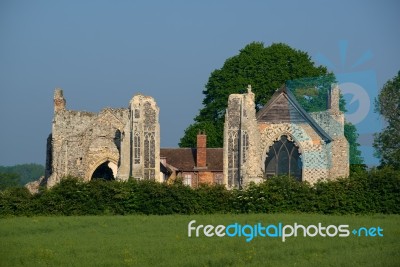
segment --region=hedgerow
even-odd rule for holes
[[[219,185],[201,185],[197,188],[191,188],[178,181],[172,184],[160,183],[152,181],[141,181],[134,179],[125,182],[94,180],[90,182],[83,182],[77,178],[68,177],[50,189],[43,188],[38,194],[33,195],[25,188],[9,188],[0,192],[0,216],[62,215],[139,214],[202,214],[225,213],[264,213],[287,212],[307,212],[327,214],[358,214],[373,213],[400,214],[400,173],[390,168],[374,169],[368,172],[355,172],[348,178],[324,181],[320,181],[313,185],[306,182],[298,182],[290,177],[284,176],[274,177],[259,184],[251,184],[241,190],[228,190]]]

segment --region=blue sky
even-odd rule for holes
[[[239,50],[252,41],[259,41],[269,45],[275,42],[282,42],[308,53],[316,63],[326,65],[337,74],[339,81],[357,85],[363,88],[372,102],[378,91],[388,79],[393,78],[400,69],[400,29],[399,2],[394,1],[178,1],[37,1],[1,0],[0,8],[0,166],[34,162],[44,164],[46,139],[51,130],[54,88],[61,87],[67,100],[67,108],[76,110],[99,111],[105,107],[127,107],[130,99],[136,92],[154,96],[160,108],[161,140],[162,147],[176,147],[185,128],[189,125],[202,106],[202,92],[211,72],[221,67],[226,59],[237,54]],[[371,107],[365,117],[358,125],[363,154],[368,164],[378,163],[372,156],[371,134],[380,130],[383,124]],[[350,112],[357,112],[360,101],[356,101],[347,107]],[[353,95],[344,95],[349,103]]]

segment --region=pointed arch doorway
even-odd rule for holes
[[[99,179],[108,180],[115,180],[117,169],[117,165],[114,163],[110,161],[106,161],[102,163],[94,170],[94,171],[91,177],[91,180]]]

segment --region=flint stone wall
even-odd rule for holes
[[[116,180],[125,180],[132,176],[141,179],[154,179],[159,180],[159,158],[159,127],[158,118],[159,110],[153,98],[139,95],[133,97],[128,108],[106,108],[97,113],[67,110],[65,106],[66,102],[61,89],[57,89],[54,98],[54,116],[52,126],[52,131],[47,141],[46,173],[44,183],[51,187],[68,175],[79,177],[86,181],[90,180],[96,168],[105,162],[109,162],[109,166],[112,170]],[[139,154],[140,164],[135,164],[131,161],[134,141],[131,137],[136,134],[142,137],[136,147],[140,150]],[[152,137],[146,139],[147,134]],[[140,115],[135,117],[135,113]]]

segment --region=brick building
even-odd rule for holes
[[[207,148],[206,143],[206,139],[207,137],[205,133],[199,133],[197,136],[197,148],[160,148],[161,170],[164,176],[164,180],[173,180],[178,177],[182,177],[184,183],[193,187],[197,187],[200,183],[217,184],[223,184],[223,148]]]

